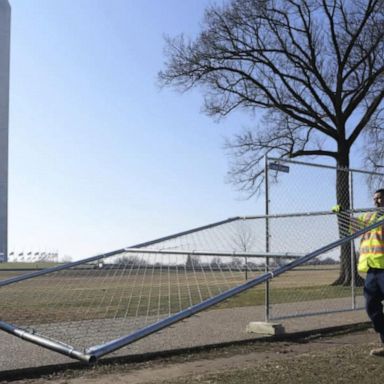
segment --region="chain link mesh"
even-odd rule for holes
[[[84,351],[93,346],[103,344],[130,334],[187,309],[257,277],[268,271],[274,271],[292,261],[351,234],[351,218],[372,209],[371,194],[364,180],[365,174],[332,169],[288,162],[289,174],[270,169],[270,179],[280,181],[268,190],[270,215],[234,218],[143,244],[137,249],[130,248],[70,265],[66,269],[8,284],[1,286],[2,304],[0,312],[0,320],[32,333]],[[362,304],[362,293],[358,275],[355,273],[358,245],[358,240],[333,249],[273,279],[265,285],[259,285],[220,304],[219,308],[235,308],[243,306],[266,306],[271,318],[284,318],[293,316],[360,308]],[[343,207],[339,213],[333,213],[330,209],[336,202]],[[334,187],[337,176],[344,187],[335,192]],[[8,273],[0,270],[0,276],[3,280]],[[351,181],[353,189],[347,188]]]
[[[277,163],[289,168],[289,172],[282,172],[275,169],[268,169],[269,177],[273,182],[268,192],[269,198],[269,209],[270,213],[295,212],[292,216],[269,219],[269,246],[272,253],[282,249],[290,249],[294,252],[308,252],[348,235],[351,231],[351,217],[357,217],[364,212],[373,209],[372,194],[384,179],[384,175],[355,170],[351,170],[298,162],[279,160]],[[328,312],[363,308],[362,285],[363,281],[356,272],[356,264],[358,257],[359,239],[322,255],[274,280],[269,284],[270,318],[274,319]],[[298,282],[297,286],[289,290],[283,288],[288,280]],[[337,214],[331,211],[337,205],[341,212]],[[270,159],[270,162],[276,163],[276,159]]]

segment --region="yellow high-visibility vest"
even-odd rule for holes
[[[362,236],[360,244],[360,252],[358,266],[358,271],[364,273],[368,272],[369,268],[373,268],[384,269],[384,246],[383,227],[379,226],[367,232]],[[378,218],[378,212],[370,212],[359,216],[358,220],[362,228],[373,224],[377,221],[383,219],[383,217]]]

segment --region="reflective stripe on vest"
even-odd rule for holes
[[[367,272],[369,268],[377,268],[384,269],[384,247],[383,230],[382,226],[381,226],[367,232],[362,236],[360,246],[360,253],[358,265],[358,272]],[[377,212],[372,213],[367,213],[363,215],[358,218],[362,228],[375,223],[378,219]],[[381,221],[382,217],[379,218]]]

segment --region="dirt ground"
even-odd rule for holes
[[[268,343],[264,342],[255,342],[251,344],[214,349],[204,352],[178,356],[138,363],[100,365],[90,368],[60,372],[47,376],[13,381],[12,384],[96,384],[125,383],[134,384],[149,383],[174,384],[221,383],[225,384],[252,383],[290,384],[297,383],[350,383],[369,384],[382,383],[384,379],[384,358],[369,356],[369,351],[378,345],[377,337],[372,330],[350,333],[340,333],[323,337],[313,337],[300,340]]]

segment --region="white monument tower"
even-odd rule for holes
[[[9,83],[10,61],[10,29],[11,9],[8,0],[0,0],[0,262],[7,261],[8,251],[7,247],[8,223],[8,132],[9,110]]]

